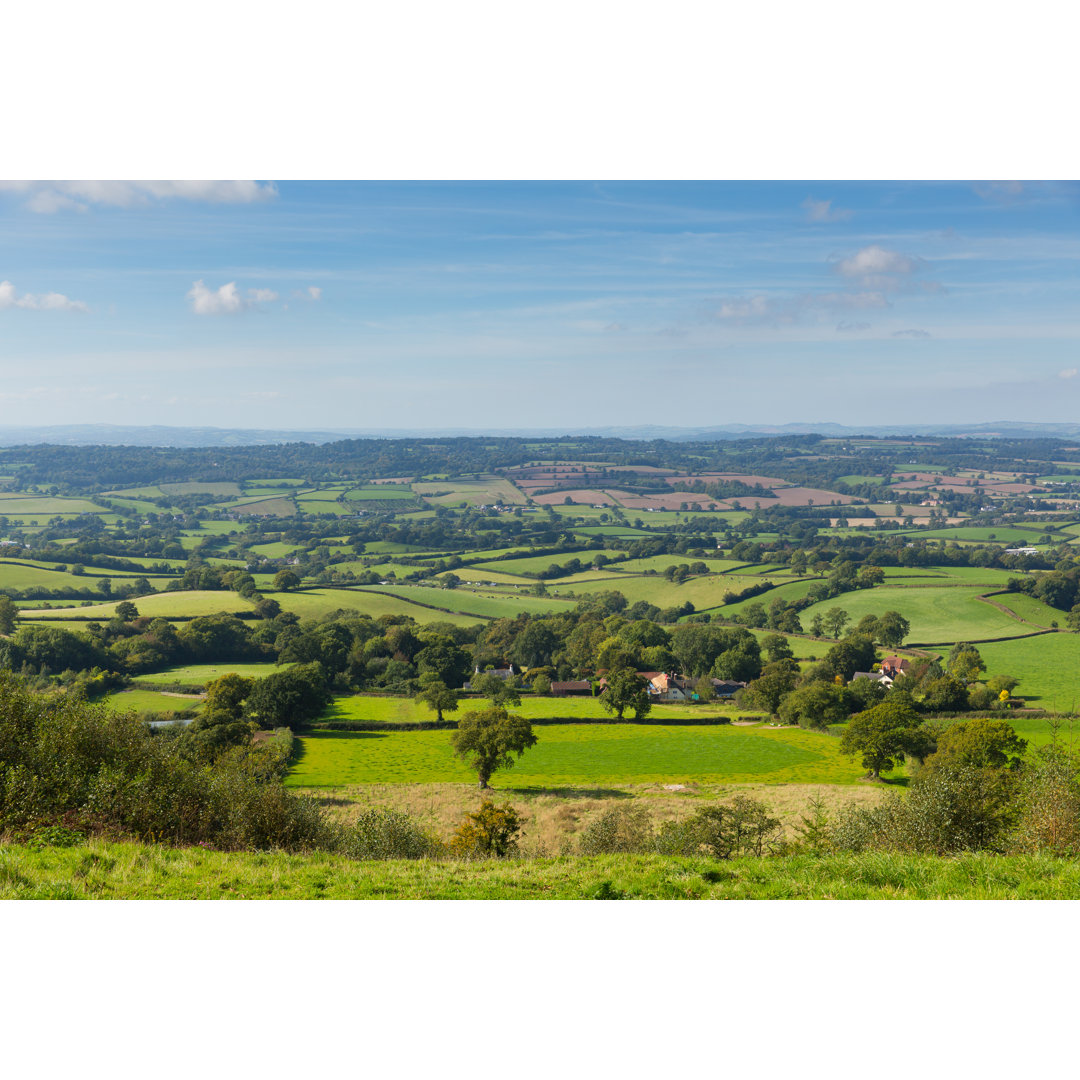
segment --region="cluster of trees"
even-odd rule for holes
[[[768,660],[760,675],[737,694],[740,705],[763,710],[801,727],[822,729],[883,703],[915,716],[990,710],[1008,701],[1019,680],[1007,675],[997,675],[984,682],[978,680],[986,665],[975,646],[959,642],[951,651],[944,665],[929,659],[912,662],[908,671],[896,680],[890,690],[876,680],[863,678],[852,681],[856,671],[869,672],[875,663],[874,638],[857,630],[829,649],[823,659],[801,672],[792,657],[786,637],[765,638]]]

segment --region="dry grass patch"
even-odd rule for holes
[[[355,820],[361,812],[373,808],[395,809],[410,814],[443,840],[449,840],[464,815],[477,809],[484,798],[512,805],[524,821],[521,851],[528,856],[555,855],[574,846],[576,836],[593,819],[614,804],[635,800],[643,801],[656,824],[689,816],[705,802],[747,795],[761,801],[783,824],[787,838],[795,838],[794,826],[810,811],[812,801],[818,798],[831,814],[850,804],[864,805],[882,799],[890,785],[764,784],[683,784],[666,787],[662,784],[522,790],[506,787],[483,792],[471,784],[402,784],[349,786],[329,796],[324,789],[305,790],[343,822]],[[513,782],[508,775],[501,783]]]

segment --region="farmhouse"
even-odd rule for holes
[[[907,659],[896,656],[886,657],[881,663],[880,668],[881,673],[887,675],[892,679],[908,672],[910,668],[910,663]]]
[[[656,701],[668,702],[679,701],[697,701],[699,697],[696,687],[697,680],[673,673],[651,672],[638,672],[638,676],[646,680],[646,693]],[[738,689],[745,687],[746,683],[713,678],[710,679],[715,697],[731,698]]]

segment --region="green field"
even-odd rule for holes
[[[513,593],[502,595],[489,591],[482,592],[464,587],[449,589],[410,585],[359,586],[353,591],[363,594],[377,589],[376,595],[389,594],[418,605],[427,605],[463,614],[490,618],[513,617],[522,612],[537,614],[551,614],[566,610],[573,604],[554,598],[535,597]],[[432,611],[429,618],[434,621],[440,616],[440,611]]]
[[[202,616],[224,612],[252,612],[252,605],[234,592],[223,590],[219,591],[177,591],[155,594],[137,598],[135,602],[140,615],[169,618]],[[89,620],[107,620],[115,615],[116,601],[83,607],[54,608],[40,613],[36,610],[24,609],[21,618],[46,620],[76,617]]]
[[[911,534],[926,539],[964,540],[1014,545],[1031,546],[1044,531],[1042,527],[1035,526],[1027,527],[1000,525],[1002,526],[960,526],[929,531],[921,531]]]
[[[539,742],[508,772],[495,774],[495,788],[578,786],[584,784],[669,783],[690,781],[855,784],[866,770],[839,754],[839,740],[823,734],[787,728],[717,726],[713,727],[658,727],[645,724],[547,725],[538,730]],[[475,775],[452,755],[448,731],[314,732],[299,738],[299,755],[285,782],[291,787],[336,787],[356,784],[393,783],[475,782]]]
[[[181,697],[146,689],[131,689],[110,694],[102,699],[108,708],[118,711],[132,711],[140,713],[155,713],[198,709],[202,703],[198,698]]]
[[[987,675],[1009,674],[1022,680],[1014,693],[1052,711],[1069,712],[1080,709],[1080,637],[1070,633],[1051,633],[1009,641],[980,644],[978,648],[987,666]]]
[[[1066,612],[1056,609],[1034,597],[1021,593],[1009,593],[991,596],[989,599],[1004,606],[1021,618],[1041,628],[1049,628],[1055,623],[1059,626],[1063,626],[1065,622]]]
[[[420,723],[434,721],[435,714],[411,698],[362,694],[338,697],[331,707],[320,719],[388,722],[395,723]],[[513,707],[514,712],[531,720],[549,718],[610,719],[610,715],[603,710],[597,697],[573,697],[559,698],[524,695],[520,706]],[[754,714],[754,710],[740,709],[733,705],[710,704],[706,705],[671,703],[654,704],[649,716],[650,720],[669,720]],[[456,719],[463,711],[485,707],[487,703],[481,699],[465,698],[461,704],[461,712],[446,714],[447,719]]]
[[[215,664],[197,664],[171,667],[158,672],[139,676],[136,680],[139,686],[182,684],[187,685],[204,685],[209,681],[230,673],[248,677],[261,678],[293,666],[287,663],[280,665],[272,662],[232,663],[223,661]]]
[[[449,622],[463,626],[471,626],[483,620],[474,615],[437,611],[410,602],[395,595],[386,595],[359,588],[310,589],[294,592],[268,592],[263,595],[277,600],[284,610],[295,612],[303,618],[325,616],[338,610],[355,611],[377,618],[381,615],[408,615],[421,623],[432,622]]]
[[[838,607],[850,614],[852,625],[867,614],[882,615],[885,611],[896,610],[910,622],[911,629],[907,645],[948,643],[1018,636],[1033,629],[977,597],[984,591],[977,587],[921,587],[879,586],[841,595],[814,605],[799,614],[802,625],[807,628],[815,615]],[[765,596],[766,605],[774,592]]]

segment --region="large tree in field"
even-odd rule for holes
[[[903,762],[906,753],[923,754],[930,748],[931,740],[916,711],[903,700],[890,699],[855,715],[841,736],[840,751],[849,756],[860,756],[869,778],[879,779],[881,772],[891,769]]]
[[[443,722],[443,712],[457,711],[462,694],[458,691],[450,688],[432,672],[421,677],[421,690],[416,696],[415,700],[436,712],[438,722]]]
[[[537,740],[529,721],[498,706],[467,712],[459,720],[457,729],[451,733],[451,745],[458,756],[477,771],[479,788],[486,789],[493,772],[513,767],[515,753],[519,759],[526,749],[536,744]]]
[[[652,704],[647,695],[645,682],[632,668],[624,667],[611,672],[607,677],[607,684],[600,696],[600,704],[607,711],[615,714],[620,721],[626,708],[633,710],[635,719],[643,719],[649,712]]]

